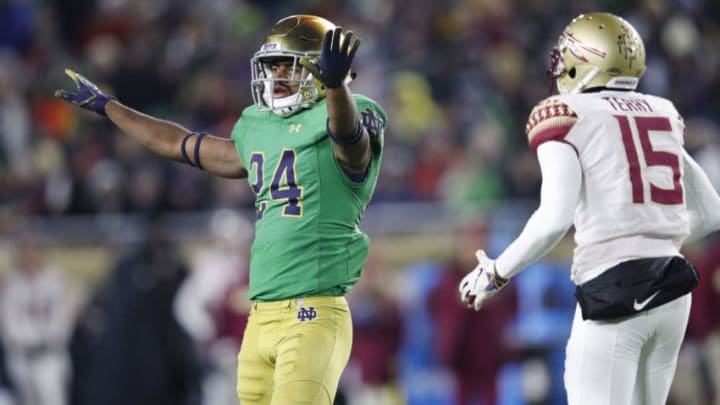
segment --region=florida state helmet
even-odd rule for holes
[[[548,72],[551,79],[555,79],[558,90],[561,94],[582,92],[587,89],[602,87],[612,89],[634,90],[646,68],[644,43],[638,33],[626,20],[609,13],[596,12],[578,16],[565,28],[551,54],[551,65]]]

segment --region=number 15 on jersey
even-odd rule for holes
[[[650,132],[665,132],[668,136],[672,136],[672,125],[668,117],[630,117],[622,115],[616,115],[622,137],[623,146],[628,161],[633,203],[641,204],[645,202],[645,191],[648,186],[650,200],[656,203],[668,205],[675,205],[682,204],[684,194],[681,181],[681,172],[680,168],[681,156],[673,152],[655,150],[651,141]],[[670,168],[672,175],[672,188],[663,188],[647,179],[646,169],[654,166],[662,166]],[[640,150],[636,147],[634,132],[639,140]],[[645,167],[641,163],[640,158],[644,159]],[[635,131],[630,127],[634,127]]]

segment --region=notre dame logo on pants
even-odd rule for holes
[[[343,370],[349,359],[352,342],[352,324],[349,308],[344,297],[305,297],[301,299],[288,299],[279,301],[254,303],[249,316],[238,359],[237,392],[242,405],[306,404],[321,405],[331,405]]]
[[[301,322],[308,321],[312,321],[317,315],[317,311],[316,313],[315,307],[310,307],[307,309],[304,307],[300,307],[297,314],[297,319],[301,321]]]

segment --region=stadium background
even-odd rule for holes
[[[130,107],[225,137],[243,108],[252,102],[249,87],[251,57],[269,27],[282,16],[299,13],[318,14],[356,32],[363,42],[354,64],[358,76],[351,89],[378,100],[389,112],[384,165],[376,193],[362,226],[373,237],[366,277],[350,297],[355,312],[357,349],[343,382],[340,400],[352,403],[458,404],[467,388],[495,389],[496,404],[562,404],[562,352],[573,312],[573,289],[567,274],[572,247],[571,235],[546,258],[521,275],[503,300],[478,314],[441,312],[453,304],[449,289],[458,260],[482,246],[496,255],[516,234],[537,203],[540,179],[536,160],[526,145],[523,128],[532,105],[548,95],[549,85],[545,75],[549,53],[563,27],[579,12],[609,10],[630,20],[645,40],[648,68],[639,90],[671,98],[688,122],[687,147],[707,171],[717,189],[720,185],[720,3],[708,0],[580,1],[406,0],[306,1],[158,0],[2,0],[0,4],[0,269],[4,275],[14,268],[18,243],[38,244],[44,261],[59,270],[74,287],[68,294],[80,319],[92,297],[112,282],[111,275],[125,253],[159,233],[178,249],[178,256],[192,272],[207,264],[239,259],[213,247],[231,242],[235,254],[244,255],[251,234],[252,196],[246,182],[217,179],[193,169],[153,157],[100,118],[53,99],[53,90],[69,85],[62,69],[70,67],[96,81]],[[672,395],[673,403],[706,404],[720,386],[720,320],[714,307],[720,294],[720,241],[713,237],[686,249],[703,274]],[[204,350],[212,339],[199,326],[193,335]],[[207,399],[204,405],[224,405],[221,399]]]

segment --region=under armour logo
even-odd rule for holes
[[[317,317],[317,312],[314,307],[309,307],[306,309],[305,307],[301,307],[298,311],[297,318],[299,320],[302,322],[306,321],[311,321],[315,318]]]
[[[301,128],[302,124],[298,123],[299,124],[290,124],[289,127],[289,133],[299,133]]]

